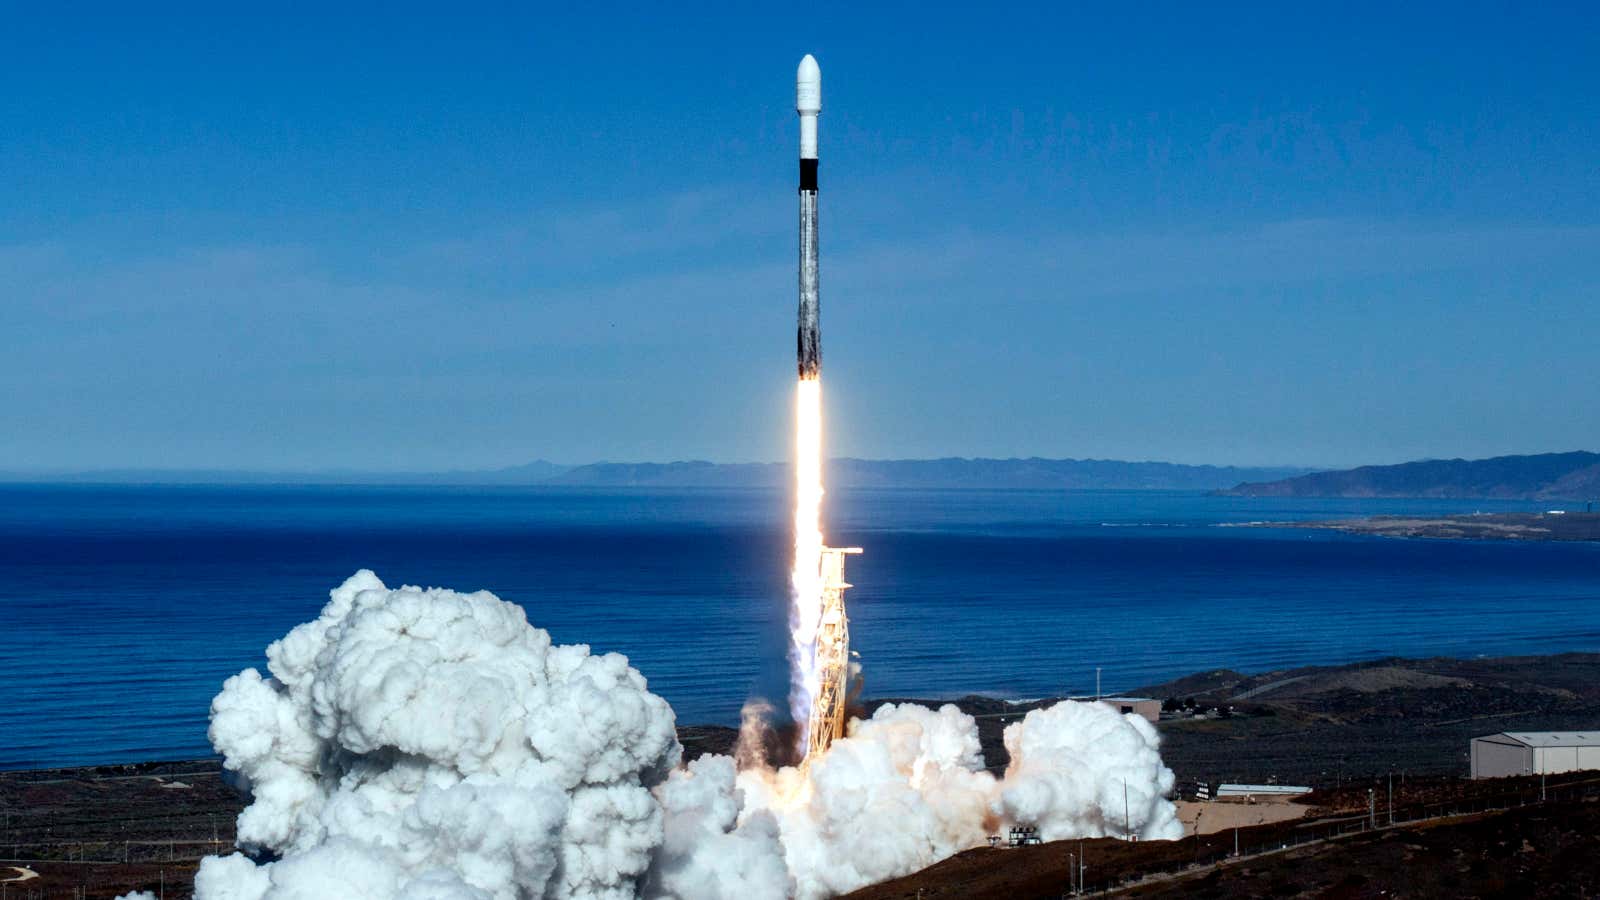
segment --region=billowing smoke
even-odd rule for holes
[[[553,646],[547,633],[529,626],[521,608],[488,594],[406,587],[389,591],[372,572],[360,572],[335,591],[320,616],[268,647],[269,680],[252,669],[230,678],[212,705],[211,741],[252,791],[253,801],[238,818],[239,846],[282,857],[259,867],[242,856],[205,860],[195,881],[201,898],[405,898],[634,897],[663,838],[663,809],[651,792],[681,758],[672,710],[618,654],[591,655],[586,646]]]
[[[1006,728],[1003,739],[1011,760],[999,796],[998,809],[1008,820],[1036,824],[1044,841],[1084,836],[1131,835],[1154,839],[1182,837],[1174,806],[1164,798],[1174,787],[1173,775],[1159,759],[1157,731],[1146,719],[1137,715],[1118,716],[1105,704],[1068,702],[1029,712],[1023,722]]]
[[[1124,716],[1102,703],[1068,703],[1032,712],[1006,729],[1004,739],[1013,759],[1002,780],[985,771],[975,720],[951,704],[936,710],[913,704],[881,706],[870,719],[854,721],[851,734],[802,767],[740,770],[737,780],[743,811],[738,821],[754,823],[769,813],[778,820],[785,863],[803,900],[817,900],[921,869],[1015,825],[1036,825],[1046,841],[1072,837],[1133,836],[1145,839],[1176,839],[1183,834],[1167,795],[1174,776],[1160,761],[1155,730],[1140,716]]]
[[[646,897],[692,900],[784,900],[794,894],[794,880],[787,868],[778,820],[770,811],[744,809],[733,757],[706,754],[675,773],[656,792],[665,812],[665,837],[645,893]]]
[[[1031,713],[1004,733],[1012,761],[1003,779],[985,771],[974,720],[954,707],[885,706],[803,767],[768,768],[761,760],[763,717],[746,716],[742,759],[708,755],[681,767],[673,713],[620,654],[592,655],[586,646],[553,646],[547,633],[528,624],[521,608],[488,594],[386,586],[365,570],[338,587],[316,621],[298,626],[267,650],[269,678],[249,669],[228,680],[212,705],[211,740],[253,799],[238,819],[238,844],[252,854],[206,858],[195,881],[200,900],[632,898],[689,900],[823,898],[924,867],[1014,824],[1036,824],[1046,839],[1112,834],[1171,839],[1180,835],[1152,727],[1103,705],[1069,703]]]

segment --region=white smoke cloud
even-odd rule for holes
[[[1135,835],[1144,839],[1177,839],[1184,835],[1173,804],[1166,799],[1174,785],[1174,774],[1162,763],[1157,749],[1159,738],[1153,726],[1140,715],[1118,715],[1106,704],[1067,702],[1029,712],[1022,722],[1008,726],[1003,737],[1010,759],[997,806],[1008,820],[1036,825],[1044,841],[1070,838]]]
[[[210,900],[313,898],[405,898],[634,897],[663,836],[662,809],[650,792],[680,760],[672,711],[620,655],[591,656],[586,646],[552,646],[547,633],[529,626],[521,609],[489,594],[406,587],[391,591],[365,570],[334,591],[318,619],[297,627],[267,650],[270,680],[250,669],[228,680],[212,706],[211,741],[252,791],[253,801],[238,818],[239,846],[283,857],[257,867],[241,856],[206,859],[196,880],[197,896]]]
[[[645,896],[667,900],[782,900],[793,895],[794,883],[785,863],[778,821],[766,810],[745,811],[733,757],[706,754],[675,773],[655,792],[665,812],[665,838]]]
[[[855,722],[849,737],[836,741],[823,757],[812,760],[807,769],[747,770],[739,775],[748,810],[770,811],[779,818],[786,860],[795,877],[799,898],[822,898],[921,869],[953,853],[984,842],[994,818],[989,809],[996,782],[983,768],[974,720],[951,705],[936,712],[915,705],[885,705],[869,720]]]
[[[743,790],[741,823],[769,813],[779,821],[783,852],[800,900],[818,900],[921,869],[1017,825],[1037,825],[1044,840],[1126,834],[1124,818],[1141,839],[1173,839],[1183,836],[1169,794],[1174,776],[1159,760],[1157,732],[1141,716],[1121,715],[1104,703],[1066,703],[1031,713],[1005,730],[1005,743],[1013,758],[1003,780],[986,771],[974,719],[951,704],[936,710],[913,704],[881,706],[870,719],[853,721],[850,734],[805,768],[748,768],[738,774],[738,787]],[[1123,784],[1128,785],[1128,810],[1124,817]]]
[[[211,740],[253,798],[238,820],[238,844],[264,862],[240,854],[204,859],[195,882],[198,900],[504,900],[649,897],[664,900],[817,900],[923,868],[1015,824],[1036,824],[1047,839],[1124,833],[1124,822],[1145,839],[1181,836],[1170,801],[1172,775],[1160,762],[1154,728],[1104,705],[1069,703],[1034,712],[1005,731],[1012,761],[1003,780],[985,770],[974,719],[955,708],[885,705],[804,768],[769,768],[760,762],[757,707],[746,717],[742,759],[708,755],[681,767],[673,713],[620,654],[592,655],[586,646],[553,646],[547,633],[529,625],[521,609],[490,594],[407,587],[391,590],[365,570],[338,587],[320,615],[267,648],[269,678],[249,669],[228,680],[212,705]]]

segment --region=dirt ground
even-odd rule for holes
[[[1177,801],[1178,816],[1188,835],[1200,834],[1205,835],[1231,830],[1237,827],[1247,827],[1301,819],[1311,813],[1311,808],[1304,804],[1282,799],[1271,799],[1254,803],[1232,802],[1205,802]]]
[[[87,898],[110,898],[131,890],[165,891],[168,897],[187,897],[198,857],[227,850],[232,846],[235,819],[244,802],[223,778],[217,761],[185,762],[0,773],[0,867],[23,866],[39,874],[37,878],[0,885],[6,900],[70,897],[75,890]],[[8,868],[0,868],[0,879],[13,875]]]
[[[1376,773],[1394,773],[1396,777],[1467,774],[1470,738],[1504,731],[1581,730],[1600,728],[1600,654],[1564,654],[1555,656],[1484,659],[1383,660],[1339,667],[1315,667],[1247,675],[1223,669],[1140,689],[1135,693],[1219,712],[1204,718],[1165,718],[1160,724],[1163,759],[1182,782],[1287,783],[1326,788]]]
[[[1600,805],[1590,802],[1536,806],[1448,822],[1362,833],[1343,839],[1227,864],[1184,877],[1128,889],[1127,896],[1145,898],[1273,898],[1290,897],[1349,898],[1362,897],[1455,898],[1593,898],[1600,890]]]
[[[1570,789],[1568,797],[1522,807],[1473,812],[1452,818],[1371,828],[1367,815],[1349,816],[1326,812],[1313,819],[1272,823],[1171,841],[1131,843],[1113,839],[1056,842],[1034,847],[969,850],[915,874],[874,885],[846,896],[852,900],[1055,900],[1076,888],[1073,870],[1079,859],[1087,860],[1083,883],[1091,894],[1110,892],[1139,897],[1206,898],[1432,898],[1593,897],[1600,886],[1600,789],[1591,784],[1586,790]]]

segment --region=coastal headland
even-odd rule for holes
[[[1428,516],[1387,515],[1329,520],[1258,522],[1238,527],[1256,527],[1333,530],[1354,534],[1393,537],[1480,540],[1541,541],[1600,541],[1600,513],[1554,510],[1542,513],[1478,513],[1462,515]]]

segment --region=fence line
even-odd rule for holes
[[[130,840],[83,840],[61,839],[45,841],[0,841],[0,853],[9,849],[10,855],[0,859],[2,864],[57,863],[102,863],[195,862],[206,856],[234,848],[232,837],[212,839]],[[53,855],[24,855],[18,851],[36,848],[67,848],[65,857]],[[187,852],[188,847],[207,848],[197,853]],[[185,855],[179,855],[178,848],[186,848]]]
[[[1356,816],[1306,822],[1295,829],[1302,832],[1264,843],[1239,845],[1237,854],[1225,839],[1226,831],[1189,838],[1197,842],[1194,860],[1157,862],[1133,875],[1113,881],[1106,881],[1079,893],[1083,895],[1105,895],[1135,888],[1158,876],[1198,874],[1231,861],[1255,858],[1371,832],[1379,832],[1412,824],[1509,810],[1562,801],[1589,800],[1600,797],[1600,778],[1570,782],[1540,790],[1526,790],[1480,797],[1411,805],[1394,809],[1393,825],[1388,824],[1389,812],[1386,805]],[[1198,842],[1207,837],[1221,840],[1224,846],[1220,852],[1213,846],[1203,848]]]

